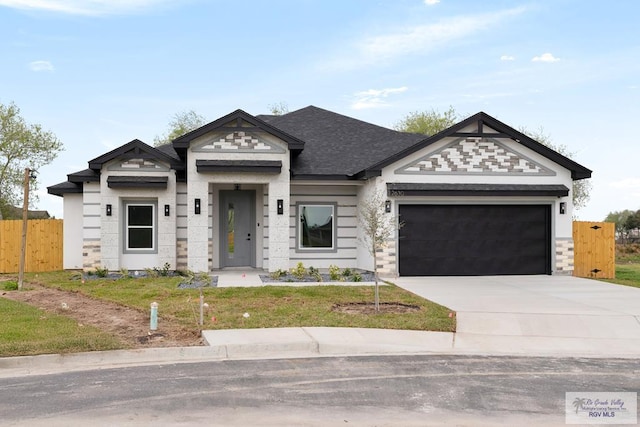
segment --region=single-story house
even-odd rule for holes
[[[88,169],[69,174],[66,182],[48,187],[48,193],[64,197],[64,267],[68,269],[105,267],[111,270],[136,270],[169,265],[173,268],[204,272],[230,267],[249,267],[273,271],[290,268],[302,261],[305,266],[373,269],[373,258],[364,247],[357,209],[373,192],[385,192],[388,215],[397,215],[404,225],[390,240],[378,258],[380,271],[388,275],[571,274],[573,267],[572,218],[572,181],[591,177],[590,170],[481,111],[432,137],[395,131],[312,106],[279,116],[248,114],[240,109],[173,140],[170,144],[154,148],[136,139],[88,162]]]
[[[23,207],[19,207],[8,205],[0,207],[0,211],[2,211],[2,220],[21,220],[23,217]],[[51,217],[47,210],[34,210],[28,209],[27,214],[27,219],[39,220],[50,219]]]

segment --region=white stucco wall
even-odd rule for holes
[[[76,194],[70,193],[63,196],[63,212],[64,217],[63,226],[63,269],[83,269],[83,198],[82,194]]]

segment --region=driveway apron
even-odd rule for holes
[[[489,352],[577,355],[640,355],[640,289],[568,276],[529,276],[415,277],[401,277],[392,280],[397,285],[420,296],[448,307],[457,312],[457,328],[455,348],[459,351],[479,349]]]

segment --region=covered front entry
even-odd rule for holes
[[[404,276],[450,276],[551,274],[551,205],[399,205],[400,220],[405,224],[399,231],[399,275]]]
[[[256,240],[255,219],[255,190],[220,190],[220,197],[220,267],[255,267]]]

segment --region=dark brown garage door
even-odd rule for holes
[[[399,232],[399,274],[403,276],[498,275],[551,274],[551,234],[550,219],[551,211],[549,205],[399,205],[400,220],[405,223]]]

